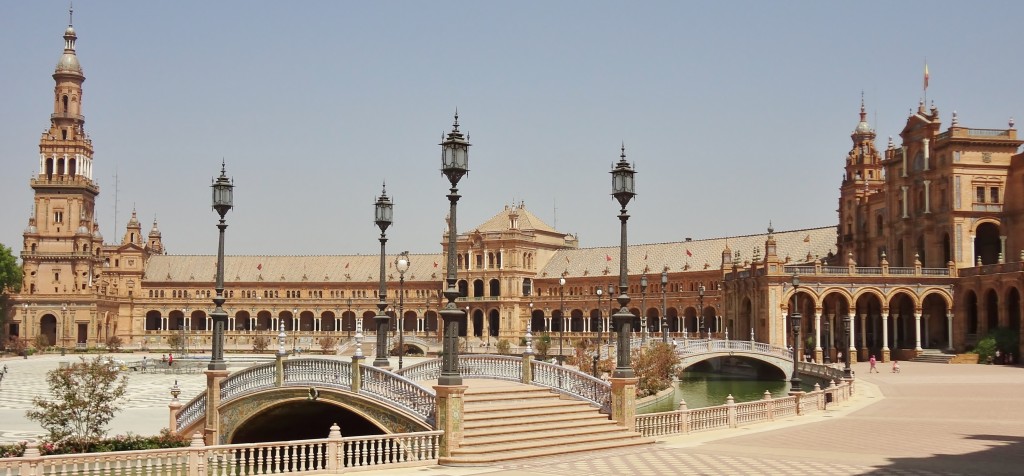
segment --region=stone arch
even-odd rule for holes
[[[366,332],[376,332],[376,324],[374,320],[376,313],[373,311],[368,310],[363,312],[362,317],[362,329]]]
[[[235,326],[235,330],[243,331],[247,331],[251,330],[251,325],[250,312],[243,310],[237,310],[234,318]]]
[[[149,331],[158,331],[162,329],[162,316],[159,310],[151,310],[146,313],[144,326],[144,330]]]
[[[1015,286],[1011,285],[1005,295],[1005,307],[1004,312],[1009,328],[1019,333],[1021,329],[1021,294],[1019,289]]]
[[[272,317],[270,312],[265,310],[257,312],[256,323],[256,330],[263,331],[276,331],[276,329],[272,329]]]
[[[392,408],[381,402],[360,394],[334,389],[317,387],[318,395],[315,401],[324,404],[344,409],[373,426],[377,432],[364,434],[401,433],[432,430],[430,425],[396,408]],[[290,387],[263,391],[227,402],[220,407],[219,411],[221,418],[220,444],[235,443],[235,433],[262,418],[266,418],[269,412],[287,405],[301,404],[309,402],[309,389],[302,387]],[[323,417],[323,426],[329,427],[332,423],[340,423],[343,436],[358,436],[346,432],[345,425],[341,422],[333,422]],[[275,440],[281,440],[281,436],[275,436]],[[313,431],[320,432],[322,428],[318,428]],[[292,425],[279,425],[283,427]]]
[[[566,331],[573,332],[583,332],[584,328],[584,312],[580,309],[576,308],[570,310],[569,317],[569,325]]]
[[[1001,233],[1000,223],[994,219],[982,219],[975,223],[974,228],[972,232],[974,236],[974,255],[970,264],[972,267],[980,258],[981,264],[997,264],[1001,248],[1000,232]]]
[[[991,331],[999,327],[999,297],[997,292],[993,287],[984,292],[985,323],[987,331]]]
[[[55,315],[47,313],[41,316],[39,322],[39,334],[45,337],[48,346],[54,346],[57,342],[58,321]]]
[[[500,314],[498,309],[492,309],[488,311],[487,320],[487,335],[490,337],[496,337],[500,335]]]
[[[549,329],[547,329],[545,327],[544,311],[538,309],[534,309],[531,314],[530,321],[531,328],[531,332],[536,333],[541,332],[545,332]]]
[[[937,289],[928,289],[921,297],[922,304],[921,309],[922,320],[921,339],[921,347],[926,348],[947,348],[949,344],[949,323],[946,316],[952,310],[952,302],[945,293]]]
[[[979,309],[978,304],[979,302],[977,294],[975,290],[966,290],[963,300],[963,305],[966,316],[965,322],[966,328],[966,334],[971,334],[975,335],[979,333],[980,329]]]
[[[484,312],[480,309],[476,309],[472,311],[472,316],[473,336],[478,337],[484,337]]]
[[[488,288],[489,296],[493,297],[497,297],[501,296],[500,283],[499,279],[491,279],[488,283]]]

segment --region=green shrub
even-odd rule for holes
[[[511,347],[511,343],[506,339],[502,339],[497,342],[496,347],[498,354],[503,355],[509,355]]]
[[[1016,353],[1019,346],[1019,332],[1015,330],[1007,328],[998,328],[991,331],[979,340],[975,348],[971,352],[979,355],[978,362],[983,364],[991,361],[995,359],[996,350],[999,350],[1001,355],[1005,356],[1009,353]]]
[[[160,430],[159,435],[151,436],[142,436],[129,433],[125,435],[119,435],[98,440],[83,452],[89,453],[119,451],[127,451],[184,447],[190,445],[190,440],[184,435],[172,435],[167,428]],[[39,441],[39,449],[42,456],[79,453],[74,446],[56,444],[47,440]],[[22,457],[27,446],[26,441],[8,445],[0,445],[0,458],[17,457]]]

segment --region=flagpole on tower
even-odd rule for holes
[[[928,65],[926,59],[924,66],[924,75],[923,86],[924,102],[927,106],[927,90],[929,83],[929,74]]]

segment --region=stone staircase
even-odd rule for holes
[[[948,364],[956,355],[946,354],[939,350],[933,349],[924,349],[923,352],[910,361],[914,362],[937,363]]]
[[[649,444],[655,441],[620,427],[587,402],[563,398],[549,389],[509,382],[474,380],[467,390],[464,403],[464,432],[461,446],[448,457],[439,459],[439,464],[454,466],[475,466],[510,460]]]

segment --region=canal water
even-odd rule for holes
[[[650,413],[676,410],[680,400],[685,400],[689,409],[720,405],[725,404],[727,396],[731,394],[737,403],[762,399],[766,390],[774,397],[787,396],[791,383],[787,380],[762,380],[718,373],[687,371],[679,381],[675,383],[675,391],[671,402],[667,399],[658,405],[647,408],[645,413]],[[805,391],[811,391],[816,381],[804,378],[801,383]]]

